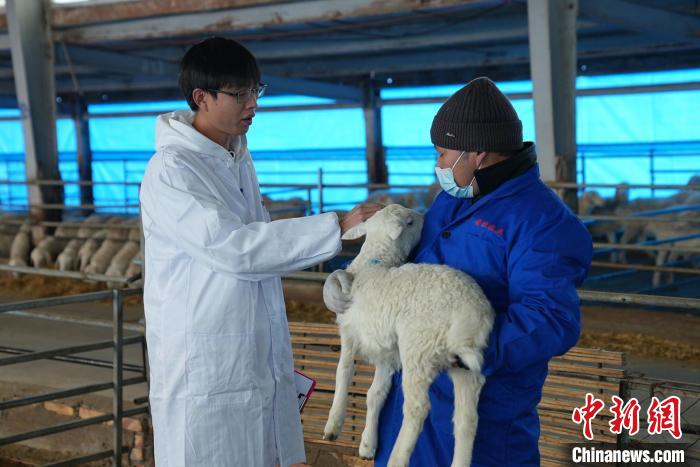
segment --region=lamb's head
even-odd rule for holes
[[[366,221],[350,229],[343,235],[342,239],[349,240],[366,236],[366,243],[385,245],[391,245],[401,257],[403,261],[420,240],[423,223],[423,215],[416,211],[397,204],[390,204],[379,211]]]
[[[587,191],[582,195],[579,205],[579,212],[584,215],[592,214],[595,209],[603,207],[606,203],[604,198],[596,191]]]
[[[60,271],[73,271],[78,269],[78,259],[77,255],[72,252],[67,252],[65,251],[58,255],[56,262]]]
[[[31,262],[34,268],[46,268],[50,266],[51,258],[49,252],[44,248],[36,248],[31,251],[30,256]]]

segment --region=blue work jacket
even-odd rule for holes
[[[456,198],[444,192],[440,193],[426,214],[421,241],[412,254],[415,262],[449,265],[472,276],[482,288],[495,309],[496,317],[485,357],[483,372],[487,379],[480,395],[478,410],[479,419],[472,460],[472,466],[514,466],[539,465],[539,421],[536,408],[541,396],[550,358],[564,353],[577,343],[580,331],[579,299],[576,290],[587,274],[592,260],[592,239],[586,228],[559,198],[539,179],[539,169],[536,164],[521,175],[509,180],[477,201]],[[443,371],[430,387],[431,409],[410,461],[412,467],[450,466],[453,455],[454,440],[452,423],[454,400],[451,378]],[[385,466],[401,426],[403,400],[400,371],[393,377],[392,386],[379,419],[379,442],[375,460],[375,466]]]

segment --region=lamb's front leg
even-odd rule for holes
[[[333,440],[339,437],[346,414],[348,391],[354,372],[354,347],[352,339],[341,332],[341,350],[336,375],[336,383],[333,401],[325,428],[323,438],[327,440]]]
[[[428,392],[436,372],[432,371],[429,364],[417,365],[407,365],[402,354],[403,374],[402,388],[404,396],[403,419],[399,434],[390,456],[388,467],[405,467],[409,465],[410,456],[413,452],[418,437],[423,427],[424,422],[430,409],[430,402]]]
[[[452,467],[468,467],[471,463],[474,440],[478,423],[478,407],[479,395],[485,379],[481,373],[476,371],[469,371],[464,369],[450,368],[448,372],[453,382],[454,390],[454,413],[453,417],[455,444]]]
[[[362,458],[369,459],[374,458],[377,446],[378,432],[378,423],[379,415],[383,406],[391,386],[391,378],[393,371],[390,366],[383,364],[378,364],[375,369],[374,378],[372,383],[368,391],[366,401],[367,406],[366,423],[362,435],[359,449],[359,453]]]

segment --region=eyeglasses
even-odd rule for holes
[[[235,92],[232,92],[214,89],[208,89],[209,92],[219,93],[231,96],[236,98],[238,104],[246,103],[255,96],[257,99],[263,96],[268,85],[260,83],[259,86],[260,87],[247,89]]]

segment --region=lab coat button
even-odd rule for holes
[[[451,235],[451,232],[449,231],[443,231],[442,234],[442,238],[445,239],[449,239]]]

